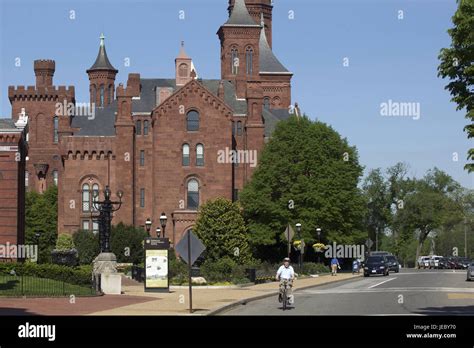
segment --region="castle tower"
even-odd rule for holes
[[[36,87],[49,87],[53,86],[53,78],[55,70],[55,60],[34,60],[34,70],[36,78]]]
[[[192,59],[187,55],[184,49],[184,40],[181,43],[181,48],[178,56],[175,60],[176,82],[176,86],[182,86],[191,80],[192,80],[191,73],[193,67],[192,63]]]
[[[245,0],[246,7],[249,13],[256,23],[260,23],[261,15],[263,14],[265,26],[266,36],[268,40],[269,46],[272,47],[272,11],[273,7],[272,4],[272,0]],[[229,8],[228,6],[229,15],[231,14],[233,9],[235,0],[229,0]]]
[[[222,25],[217,33],[221,42],[221,79],[233,81],[236,87],[237,98],[245,98],[247,81],[258,79],[259,69],[259,51],[258,47],[261,28],[259,24],[253,19],[246,8],[244,0],[235,0],[230,16],[226,23]]]
[[[111,64],[107,56],[104,42],[105,38],[103,34],[100,35],[100,46],[98,55],[95,62],[90,69],[86,71],[89,76],[90,84],[90,104],[94,103],[97,107],[103,107],[109,105],[114,99],[114,91],[115,87],[114,85],[116,74],[119,72]]]

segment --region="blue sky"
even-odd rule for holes
[[[403,160],[411,166],[410,174],[419,177],[435,166],[447,172],[466,187],[474,188],[474,177],[463,170],[467,149],[474,146],[462,130],[466,122],[463,112],[457,112],[444,86],[448,82],[437,78],[438,53],[441,48],[449,46],[450,40],[446,30],[452,26],[451,17],[457,8],[454,0],[274,0],[273,50],[285,66],[294,73],[292,97],[310,117],[328,123],[358,148],[361,162],[367,169],[379,167],[385,168]],[[201,78],[220,78],[220,47],[216,32],[227,17],[227,0],[117,0],[52,1],[48,0],[0,0],[0,116],[10,118],[11,110],[7,95],[8,85],[34,85],[33,60],[43,58],[56,59],[55,85],[75,85],[77,102],[88,101],[88,81],[86,71],[93,63],[97,55],[100,33],[104,31],[108,56],[119,72],[116,82],[126,82],[128,73],[139,72],[142,77],[174,77],[174,59],[178,53],[181,39],[185,41],[186,51],[192,58]],[[420,103],[421,112],[420,119],[414,120],[410,117],[385,117],[380,115],[380,104],[387,101]],[[185,20],[179,20],[180,10],[185,10]],[[21,67],[15,67],[16,57],[21,58]],[[123,66],[126,58],[130,59],[130,67]],[[350,65],[345,67],[342,60],[347,57]],[[453,161],[453,153],[458,153],[459,161]],[[70,10],[75,11],[75,19],[70,19]],[[289,11],[293,11],[294,19],[289,19]],[[399,10],[403,11],[403,19],[399,19]]]

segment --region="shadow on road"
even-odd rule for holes
[[[474,315],[474,306],[444,306],[442,307],[426,307],[414,312],[412,313],[427,315]]]

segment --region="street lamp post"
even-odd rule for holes
[[[150,236],[150,232],[152,224],[152,222],[150,218],[148,218],[145,223],[146,231],[148,235],[149,236]]]
[[[317,231],[318,239],[318,243],[322,242],[321,241],[321,237],[320,239],[321,233],[321,228],[318,227],[316,230]],[[318,263],[320,263],[320,255],[318,252]]]
[[[167,217],[165,213],[163,212],[162,211],[160,218],[161,228],[162,226],[163,232],[163,238],[165,238],[165,230],[167,221]]]
[[[298,238],[300,241],[300,246],[299,263],[299,269],[301,273],[302,271],[302,261],[303,249],[302,251],[303,245],[303,241],[301,238],[301,223],[296,223],[296,226],[295,224],[297,231]]]
[[[158,226],[156,229],[156,234],[157,238],[160,238],[161,236],[161,230]]]
[[[36,232],[35,235],[35,241],[38,249],[37,262],[38,264],[39,262],[39,252],[40,248],[39,241],[40,243],[41,232]]]
[[[116,194],[120,201],[111,201],[111,189],[107,185],[104,192],[104,200],[99,202],[98,197],[99,194],[97,190],[94,195],[94,202],[93,200],[94,209],[99,212],[98,220],[99,222],[99,237],[101,253],[111,253],[110,243],[111,227],[112,213],[119,210],[121,208],[122,202],[123,192],[119,190]]]

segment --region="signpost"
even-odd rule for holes
[[[145,280],[144,282],[145,292],[169,292],[169,250],[170,244],[168,238],[145,238],[144,242],[145,256],[145,262],[144,266],[145,270]]]
[[[294,231],[290,225],[289,223],[285,229],[284,236],[288,243],[288,257],[290,257],[291,247],[291,241],[293,238],[295,233],[294,232]]]
[[[180,256],[188,265],[188,269],[189,293],[189,309],[190,313],[193,313],[192,304],[192,266],[202,253],[205,249],[205,247],[201,241],[193,234],[191,230],[188,230],[184,235],[180,241],[175,245],[175,250]]]

